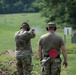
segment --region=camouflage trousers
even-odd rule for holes
[[[61,65],[61,59],[59,58],[55,58],[57,59],[50,59],[42,68],[42,75],[60,75]]]
[[[30,55],[29,57],[23,58],[18,58],[17,61],[17,65],[16,63],[17,67],[18,75],[31,75],[31,72],[33,68],[33,65],[30,63],[32,63],[32,59]]]

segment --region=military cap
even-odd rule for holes
[[[55,27],[57,25],[53,22],[49,22],[47,26],[50,27]]]

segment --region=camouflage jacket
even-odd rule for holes
[[[32,51],[31,42],[31,38],[34,38],[35,36],[35,32],[31,30],[30,31],[26,31],[22,29],[21,30],[16,32],[15,35],[16,49],[16,56],[19,57],[24,57],[28,55],[31,55]]]

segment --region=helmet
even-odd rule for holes
[[[49,22],[46,27],[47,32],[49,28],[54,28],[54,30],[55,32],[57,28],[55,23],[53,22]]]
[[[28,23],[27,22],[23,22],[20,28],[21,29],[26,29],[28,32],[30,29],[30,27]]]

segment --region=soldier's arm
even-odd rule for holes
[[[17,31],[14,36],[16,42],[16,39],[18,36],[19,31]]]
[[[64,60],[63,64],[65,67],[66,68],[68,64],[67,63],[67,54],[66,49],[64,44],[63,46],[61,46],[62,53],[64,58]]]
[[[36,36],[35,31],[34,29],[33,29],[29,31],[30,38],[34,38]]]
[[[42,56],[42,48],[39,44],[38,49],[38,53],[40,61],[42,61],[43,57]]]

